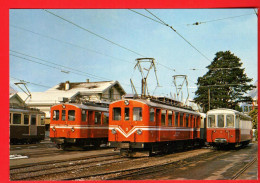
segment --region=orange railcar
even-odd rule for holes
[[[249,144],[252,140],[252,119],[248,116],[240,112],[230,109],[226,109],[222,108],[224,109],[217,109],[211,110],[207,112],[207,141],[210,145],[215,146],[222,146],[227,145],[232,146],[241,145],[245,145]]]
[[[71,146],[78,146],[83,147],[87,146],[92,145],[98,146],[103,143],[107,143],[108,135],[108,106],[89,104],[81,104],[65,103],[63,104],[59,104],[51,107],[50,133],[50,137],[52,141],[56,143],[58,147],[65,149]]]
[[[203,140],[200,137],[200,125],[201,119],[200,114],[192,110],[186,109],[150,99],[131,99],[127,100],[122,100],[111,103],[109,107],[109,111],[110,115],[109,120],[109,147],[120,148],[121,155],[127,156],[131,156],[137,153],[142,153],[149,154],[155,151],[170,151],[178,147],[184,147],[190,145],[201,144]]]

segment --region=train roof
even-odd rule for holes
[[[171,105],[170,103],[166,103],[154,101],[152,101],[149,99],[125,99],[123,100],[119,100],[119,101],[123,101],[127,100],[131,101],[131,100],[140,102],[148,105],[154,107],[158,107],[171,110],[185,113],[190,113],[195,115],[199,115],[201,114],[195,111],[190,109],[184,108],[177,106]],[[111,104],[118,102],[118,101],[114,101],[116,102],[112,102]]]
[[[46,114],[38,109],[34,108],[19,107],[21,108],[14,107],[10,107],[9,110],[9,112],[15,112],[30,113],[35,113]]]
[[[233,114],[233,113],[241,115],[247,117],[251,118],[251,117],[243,113],[232,109],[224,108],[219,108],[217,109],[213,109],[208,111],[207,114],[208,116],[208,114],[217,113],[228,113]]]
[[[85,104],[71,103],[63,103],[55,105],[54,105],[51,107],[62,105],[70,105],[74,106],[78,108],[89,110],[99,111],[103,111],[107,112],[108,110],[108,106],[104,105],[100,105],[92,103]]]

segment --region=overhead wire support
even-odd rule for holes
[[[122,48],[123,49],[127,50],[140,56],[144,57],[145,56],[137,52],[125,47],[106,38],[91,31],[75,23],[60,16],[52,12],[45,9],[42,9],[52,15],[57,17],[77,27],[85,31],[86,31],[91,34],[96,36],[97,37],[98,37],[115,45]]]

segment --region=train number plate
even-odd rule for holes
[[[129,148],[130,147],[129,143],[121,143],[120,146],[120,148]]]

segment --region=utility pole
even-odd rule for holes
[[[208,110],[210,110],[210,88],[208,88]]]

